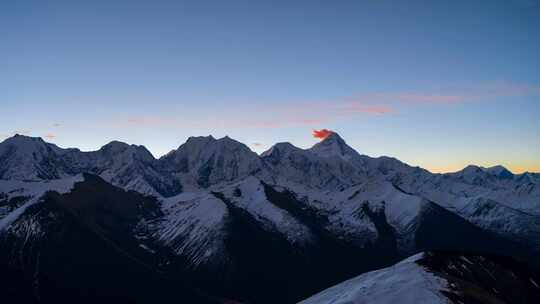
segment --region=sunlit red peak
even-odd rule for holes
[[[325,139],[332,134],[333,134],[333,131],[326,129],[322,129],[318,130],[313,130],[312,135],[314,136],[312,137],[318,138],[323,140]]]

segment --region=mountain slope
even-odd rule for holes
[[[182,185],[171,176],[160,170],[158,162],[144,146],[129,145],[121,142],[113,141],[97,151],[89,152],[82,152],[75,149],[63,154],[62,160],[71,173],[90,173],[98,175],[113,184],[129,190],[134,190],[144,194],[159,196],[170,196],[178,194],[182,191]]]
[[[152,259],[133,235],[139,220],[153,218],[159,215],[159,207],[153,199],[146,198],[134,192],[127,192],[112,186],[95,176],[85,175],[83,181],[76,183],[72,191],[62,194],[55,192],[49,192],[37,203],[29,207],[15,220],[3,229],[0,239],[0,269],[10,271],[18,279],[12,282],[10,278],[3,278],[0,286],[9,290],[31,290],[31,302],[48,303],[63,303],[74,302],[93,303],[112,299],[121,303],[164,301],[173,299],[188,303],[217,303],[219,302],[188,287],[179,279],[156,271],[151,265]]]
[[[476,303],[480,304],[503,303],[531,303],[540,301],[540,289],[537,282],[540,278],[539,274],[528,270],[525,266],[507,258],[493,256],[465,254],[461,253],[432,251],[415,255],[400,262],[393,266],[364,274],[325,290],[301,302],[303,304],[320,304],[333,303],[337,304],[356,303],[367,303],[388,304],[395,303],[412,304],[423,303],[427,304],[444,303]]]
[[[356,152],[335,132],[309,149],[301,149],[281,142],[259,156],[243,144],[229,138],[194,137],[162,158],[156,159],[143,147],[113,141],[94,152],[83,152],[76,149],[62,149],[38,139],[17,136],[0,144],[0,151],[6,161],[0,165],[0,248],[6,270],[14,275],[14,282],[33,282],[40,254],[49,265],[38,273],[39,281],[47,282],[52,277],[69,290],[77,290],[70,282],[97,284],[108,293],[110,288],[86,280],[56,264],[54,257],[70,253],[69,268],[98,277],[77,255],[93,263],[101,263],[87,256],[94,246],[100,246],[100,255],[124,266],[114,269],[116,281],[122,279],[121,268],[128,264],[137,271],[126,281],[135,280],[140,274],[151,279],[148,293],[141,291],[141,298],[150,299],[151,289],[168,296],[172,291],[163,291],[154,283],[163,279],[186,288],[186,294],[195,287],[217,297],[259,303],[293,303],[323,289],[364,272],[390,266],[406,256],[429,250],[453,250],[510,255],[538,268],[535,256],[539,253],[540,225],[540,192],[534,174],[513,175],[503,168],[469,168],[460,173],[435,174],[388,157],[373,158]],[[128,287],[118,287],[123,298]],[[22,289],[39,290],[31,284]],[[90,292],[81,286],[82,295]]]

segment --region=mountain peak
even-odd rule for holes
[[[56,167],[52,165],[57,158],[64,150],[53,144],[45,142],[41,137],[31,137],[18,134],[0,143],[0,179],[29,180],[52,179],[61,177]]]
[[[40,137],[36,137],[28,136],[17,133],[15,135],[11,137],[6,139],[5,141],[18,142],[44,142],[44,140]]]
[[[119,141],[115,140],[113,140],[102,147],[103,150],[103,148],[110,149],[124,149],[130,146],[129,145],[129,144]]]
[[[332,131],[322,140],[325,141],[344,141],[339,134],[333,131]]]
[[[502,165],[497,165],[490,167],[486,167],[475,165],[467,165],[465,168],[460,171],[456,172],[459,173],[471,174],[474,173],[487,173],[491,175],[513,175],[513,173]]]
[[[288,142],[281,142],[275,144],[269,149],[263,152],[260,156],[264,158],[264,157],[268,157],[272,156],[277,157],[281,155],[287,154],[287,153],[292,151],[303,150],[299,148]]]
[[[513,178],[514,176],[514,174],[509,170],[503,166],[501,165],[498,165],[487,168],[485,168],[485,171],[490,174],[494,175],[501,178]]]
[[[221,138],[217,139],[217,142],[227,144],[239,144],[244,145],[244,144],[226,135],[227,136],[225,136]]]
[[[173,152],[181,149],[202,150],[210,149],[208,148],[213,147],[219,150],[219,147],[228,149],[229,148],[235,149],[238,147],[244,148],[251,151],[246,145],[241,142],[234,139],[228,136],[217,139],[211,135],[206,136],[193,136],[189,137],[185,143],[183,144],[176,150],[171,151],[170,153],[175,153]]]
[[[358,154],[356,151],[346,144],[345,140],[337,133],[330,130],[330,133],[323,138],[320,142],[316,144],[311,148],[309,150],[319,156],[324,157],[338,156],[341,157],[351,157]]]
[[[188,137],[188,138],[186,142],[199,141],[213,141],[217,140],[211,135],[207,135],[209,136],[192,136]]]
[[[475,183],[477,184],[487,182],[485,181],[493,178],[500,179],[509,180],[514,178],[516,176],[514,174],[503,166],[502,165],[498,165],[490,167],[484,167],[476,165],[468,165],[463,169],[454,173],[450,173],[450,175],[456,176],[470,183]]]
[[[468,173],[477,173],[484,172],[484,171],[480,166],[474,165],[468,165],[460,171],[457,172],[460,173],[458,172]]]
[[[51,150],[58,153],[61,152],[62,149],[53,144],[45,142],[41,137],[34,137],[17,134],[7,139],[0,143],[0,155],[3,149],[2,150],[1,146],[14,148],[21,153],[25,154],[28,153],[30,154],[35,152]]]
[[[108,155],[111,156],[123,154],[127,154],[136,156],[139,160],[151,161],[156,160],[147,148],[141,145],[131,145],[124,142],[114,140],[110,142],[102,147],[99,151]]]
[[[213,184],[224,181],[230,181],[240,177],[244,177],[261,168],[261,161],[256,153],[250,150],[248,146],[227,136],[217,139],[212,136],[201,136],[197,137],[191,137],[177,149],[170,152],[159,159],[162,164],[170,172],[179,175],[185,174],[189,175],[186,182],[190,183],[194,181],[200,186],[207,187]]]

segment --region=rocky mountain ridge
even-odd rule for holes
[[[1,253],[9,267],[34,272],[37,253],[54,257],[57,249],[46,246],[46,240],[59,238],[57,227],[69,230],[74,225],[110,244],[131,259],[176,278],[189,277],[190,286],[221,298],[261,303],[293,303],[323,289],[364,272],[389,266],[410,255],[427,250],[459,250],[507,255],[539,267],[534,258],[540,251],[540,194],[537,175],[530,173],[515,175],[500,167],[489,168],[469,167],[457,173],[435,174],[388,157],[374,158],[356,153],[336,132],[309,149],[300,149],[288,143],[278,143],[259,156],[243,144],[230,138],[191,137],[177,149],[156,160],[144,147],[113,142],[94,152],[82,152],[76,149],[61,149],[38,138],[17,136],[0,143],[0,235]],[[64,218],[71,212],[75,215],[65,227]],[[76,246],[85,240],[73,239],[67,246]]]

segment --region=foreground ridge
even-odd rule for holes
[[[525,266],[510,259],[496,256],[455,252],[430,251],[412,256],[390,267],[364,274],[325,290],[299,303],[302,304],[312,304],[333,303],[337,304],[354,303],[375,303],[380,304],[401,303],[405,304],[428,303],[433,304],[442,303],[496,303],[502,301],[506,303],[530,303],[540,301],[540,291],[537,282],[540,278],[538,274]]]

